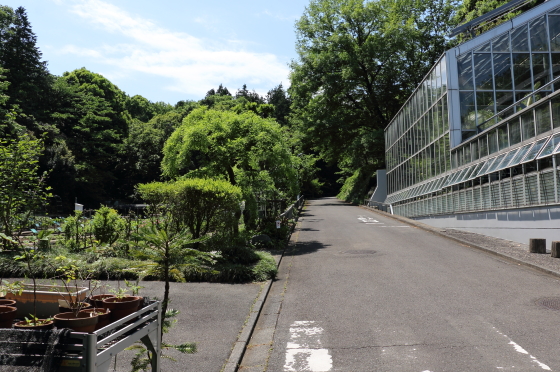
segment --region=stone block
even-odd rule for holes
[[[530,239],[529,242],[529,252],[532,253],[546,254],[546,239]]]

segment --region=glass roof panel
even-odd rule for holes
[[[494,158],[493,158],[486,161],[484,166],[481,168],[477,174],[477,177],[481,176],[485,174],[487,169],[491,166],[492,162],[496,159]]]
[[[508,152],[501,163],[500,164],[496,169],[496,170],[500,170],[506,168],[511,161],[512,160],[519,149],[515,149],[513,150]]]
[[[470,168],[465,168],[461,170],[459,174],[453,182],[452,185],[460,183],[465,174]]]
[[[525,158],[522,161],[523,163],[528,162],[534,160],[547,141],[550,139],[548,138],[543,138],[535,143],[535,144],[527,154]]]
[[[509,165],[509,167],[515,166],[516,165],[520,163],[529,150],[533,145],[534,144],[530,143],[520,148],[518,152]]]
[[[470,166],[466,172],[462,175],[460,182],[463,182],[467,180],[468,178],[472,173],[477,166],[478,165],[472,165],[474,166]]]
[[[560,142],[560,133],[556,133],[543,149],[538,157],[538,159],[545,157],[549,155],[552,155],[554,151]]]
[[[486,173],[491,173],[497,170],[498,167],[501,163],[504,158],[507,154],[508,153],[504,153],[504,154],[499,155],[493,163],[492,166],[487,169]]]
[[[482,163],[478,163],[473,170],[470,175],[465,181],[467,181],[476,178],[477,175],[480,170],[485,163],[486,162],[480,162]]]

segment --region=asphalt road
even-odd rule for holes
[[[539,304],[546,299],[560,307],[560,288],[558,279],[464,246],[447,239],[366,210],[340,202],[333,198],[308,201],[292,239],[295,243],[286,253],[279,267],[279,279],[273,285],[239,371],[355,371],[359,372],[382,371],[417,372],[456,371],[560,371],[560,329],[558,325],[560,312]],[[266,344],[269,337],[272,345]]]

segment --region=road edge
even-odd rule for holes
[[[274,280],[275,279],[269,279],[261,290],[256,300],[252,305],[248,319],[247,319],[239,336],[233,347],[232,351],[221,372],[237,372],[243,358],[245,351],[254,331],[257,322],[261,314],[265,302],[267,298]],[[293,234],[299,222],[297,217],[285,244],[285,245],[278,257],[276,264],[277,268],[279,268],[287,248],[289,247]],[[300,210],[300,211],[304,209],[305,201]]]

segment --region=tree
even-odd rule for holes
[[[124,162],[121,155],[124,141],[128,135],[128,129],[131,119],[125,108],[126,95],[108,80],[100,75],[82,68],[71,72],[67,72],[56,81],[55,93],[59,99],[51,116],[57,127],[66,137],[66,142],[75,159],[76,183],[76,193],[84,201],[96,204],[111,197],[123,195]]]
[[[163,173],[166,177],[174,178],[185,175],[190,178],[218,178],[228,180],[233,186],[240,186],[248,206],[247,211],[252,214],[246,217],[246,221],[254,221],[256,210],[255,202],[255,192],[273,192],[279,197],[293,198],[298,191],[296,170],[294,169],[292,156],[284,140],[281,128],[273,119],[265,119],[249,111],[241,113],[214,110],[203,107],[193,111],[184,119],[182,124],[171,136],[164,146]]]
[[[52,78],[47,69],[47,63],[41,60],[42,54],[36,45],[37,38],[33,32],[24,7],[19,7],[14,11],[8,7],[1,7],[0,12],[0,26],[2,30],[0,34],[0,65],[6,69],[6,77],[10,84],[6,92],[10,98],[9,103],[18,105],[24,114],[33,116],[37,119],[45,119],[43,115],[47,105]]]
[[[266,103],[274,106],[274,112],[273,117],[283,126],[288,124],[287,119],[288,115],[291,113],[290,106],[292,102],[286,90],[284,89],[282,84],[279,85],[268,91],[266,98]]]
[[[312,0],[296,26],[298,60],[291,62],[291,86],[289,92],[293,101],[292,111],[311,146],[330,164],[337,164],[348,175],[365,166],[372,175],[374,168],[382,168],[384,164],[384,129],[447,46],[446,36],[451,26],[449,20],[452,15],[453,7],[449,0],[441,0],[432,2],[385,0],[366,1],[360,0]]]
[[[125,189],[132,191],[135,185],[139,183],[146,183],[160,180],[161,172],[161,163],[163,159],[163,148],[165,143],[170,136],[181,124],[184,117],[190,112],[187,105],[183,105],[180,109],[171,111],[154,117],[146,123],[134,119],[130,125],[127,139],[125,141],[126,163],[126,184]],[[190,106],[191,110],[196,106]]]
[[[261,104],[265,103],[263,98],[259,96],[260,95],[253,90],[251,93],[247,88],[246,84],[244,84],[242,88],[237,91],[235,97],[237,99],[241,97],[243,97],[246,99],[250,102],[255,102],[253,103]]]
[[[16,230],[21,230],[28,227],[29,219],[33,211],[46,204],[47,199],[50,195],[45,183],[48,172],[39,173],[38,159],[44,149],[42,142],[27,135],[23,135],[16,140],[0,140],[0,225],[1,231],[6,237],[13,238],[17,235]]]

